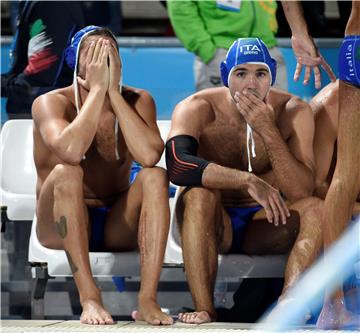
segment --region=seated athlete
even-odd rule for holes
[[[314,188],[314,162],[313,151],[314,121],[312,112],[308,104],[286,92],[271,88],[276,76],[276,65],[263,42],[257,38],[243,38],[235,41],[228,51],[227,57],[220,67],[225,87],[207,89],[196,93],[178,104],[173,114],[172,125],[166,147],[166,160],[170,180],[184,188],[177,207],[185,269],[196,312],[178,315],[181,321],[188,323],[202,323],[216,320],[213,298],[214,287],[217,271],[218,253],[240,252],[250,254],[286,254],[292,249],[288,260],[285,277],[284,296],[296,277],[310,265],[321,247],[321,226],[313,223],[312,216],[318,214],[317,205],[320,199],[310,197]],[[282,196],[286,198],[290,206],[285,203]]]
[[[113,320],[102,304],[101,295],[92,276],[89,260],[89,251],[125,251],[139,249],[141,261],[141,285],[138,300],[138,318],[152,324],[172,324],[172,318],[162,312],[156,301],[156,292],[163,260],[169,225],[168,182],[165,170],[155,167],[161,156],[164,147],[156,121],[155,103],[149,93],[143,90],[121,85],[122,66],[115,37],[109,30],[93,26],[89,26],[77,32],[66,52],[66,61],[74,70],[74,83],[70,86],[47,93],[37,98],[33,104],[32,113],[34,121],[34,156],[37,172],[37,234],[41,244],[49,248],[65,250],[78,290],[82,307],[81,322],[88,324],[113,324]],[[130,168],[134,159],[143,166],[133,183],[129,184]],[[94,228],[100,217],[100,229]],[[96,237],[100,243],[94,242]]]
[[[337,141],[339,129],[339,79],[335,82],[329,84],[325,87],[311,100],[310,105],[314,112],[315,116],[315,127],[316,125],[314,144],[315,163],[316,169],[316,181],[315,192],[320,198],[325,199],[333,177],[337,158]],[[329,304],[329,301],[325,303],[322,321],[322,325],[329,328],[340,328],[344,326],[353,326],[357,323],[360,328],[360,317],[348,311],[345,305],[344,290],[339,290],[334,297],[334,305]],[[353,309],[360,308],[360,303],[359,296],[360,290],[359,286],[356,282],[355,276],[350,276],[351,283],[346,283],[344,288],[347,292],[348,298],[350,301],[349,307]],[[358,193],[357,200],[354,205],[352,212],[353,217],[360,215],[360,193]],[[324,230],[330,227],[325,220],[324,225]]]

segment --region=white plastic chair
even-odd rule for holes
[[[7,217],[11,220],[15,221],[24,220],[32,220],[34,214],[36,201],[35,191],[36,189],[36,171],[33,159],[33,135],[32,120],[13,120],[5,122],[1,130],[0,140],[1,152],[1,176],[0,191],[1,205],[7,207]]]

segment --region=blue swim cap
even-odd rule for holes
[[[234,67],[241,64],[250,63],[261,63],[267,66],[270,72],[271,76],[271,85],[275,84],[276,74],[276,60],[271,57],[269,52],[266,46],[261,39],[257,38],[238,38],[232,45],[229,49],[227,53],[226,59],[221,63],[220,68],[222,80],[225,86],[228,87],[228,82],[231,71]]]
[[[65,59],[68,66],[73,70],[75,70],[76,65],[77,61],[77,54],[79,45],[83,37],[87,34],[93,31],[101,29],[101,27],[92,25],[90,25],[80,30],[72,37],[70,45],[66,48],[65,53]]]

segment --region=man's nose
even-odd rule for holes
[[[248,88],[254,88],[256,87],[256,83],[257,81],[255,76],[254,75],[250,75],[248,76],[248,80],[247,84]]]

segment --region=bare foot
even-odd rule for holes
[[[199,324],[208,323],[216,320],[212,318],[207,311],[200,311],[198,312],[193,312],[183,313],[179,313],[178,317],[181,322],[192,324]]]
[[[341,329],[360,328],[360,316],[352,313],[346,309],[345,305],[343,300],[334,300],[333,302],[329,301],[325,303],[318,319],[317,323],[317,327],[321,329]]]
[[[89,299],[82,302],[83,311],[80,318],[81,323],[85,324],[94,325],[100,325],[113,324],[115,323],[112,318],[110,314],[105,310],[101,303],[101,302]]]
[[[164,313],[156,302],[148,300],[148,301],[139,301],[139,309],[132,312],[132,319],[139,321],[145,321],[152,325],[172,325],[173,321],[172,317]]]

